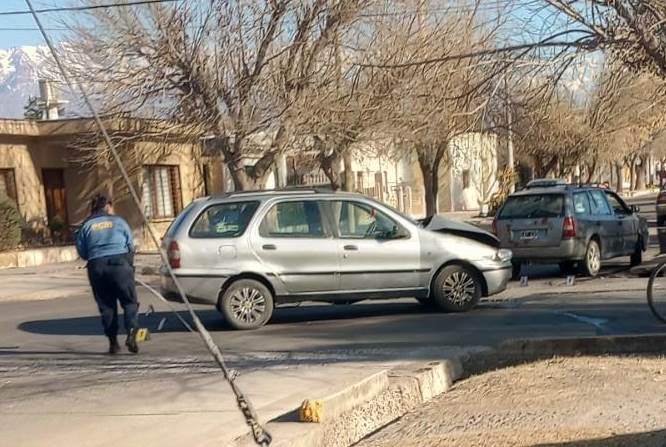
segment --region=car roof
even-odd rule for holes
[[[207,201],[223,202],[228,201],[249,200],[265,200],[279,198],[311,198],[315,197],[320,198],[368,198],[360,193],[333,191],[329,189],[311,188],[285,188],[287,189],[266,190],[246,191],[230,192],[208,196]]]
[[[542,187],[525,188],[510,195],[511,196],[541,195],[546,194],[562,194],[572,192],[599,190],[605,191],[604,188],[591,185],[582,185],[568,184],[566,185],[561,185]]]

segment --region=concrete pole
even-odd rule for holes
[[[511,104],[508,87],[508,82],[506,76],[504,78],[505,88],[506,106],[506,116],[508,132],[507,133],[507,164],[510,168],[512,175],[514,170],[514,148],[513,141],[512,118]],[[512,194],[515,190],[515,184],[512,180],[510,187],[510,191]]]

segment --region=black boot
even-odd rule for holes
[[[117,338],[113,337],[114,338],[109,338],[109,348],[108,353],[112,355],[114,355],[120,352],[121,348],[117,340]]]
[[[137,329],[131,329],[128,335],[125,343],[129,351],[135,354],[139,352],[138,342],[137,344],[136,337]]]

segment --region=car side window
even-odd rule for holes
[[[630,210],[624,205],[620,199],[610,192],[606,192],[606,196],[613,210],[616,215],[627,215],[631,214]]]
[[[273,238],[279,237],[286,238],[324,238],[328,236],[323,223],[319,202],[312,200],[310,201],[287,201],[278,203],[273,206],[264,217],[259,229],[261,236]]]
[[[611,215],[612,213],[607,201],[605,195],[602,191],[598,190],[590,190],[591,204],[592,215]]]
[[[348,201],[332,201],[332,208],[334,219],[337,224],[341,238],[366,239],[397,239],[409,237],[409,233],[396,222],[380,211],[373,207],[364,203]]]
[[[590,204],[589,199],[587,194],[583,192],[579,193],[575,193],[573,196],[574,209],[574,213],[579,216],[584,216],[590,214]]]
[[[233,238],[241,236],[245,231],[259,205],[259,202],[254,201],[252,202],[224,203],[211,206],[205,209],[197,218],[190,230],[190,236],[194,238]]]

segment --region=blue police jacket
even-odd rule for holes
[[[125,220],[118,216],[101,213],[92,215],[82,224],[77,235],[76,242],[77,251],[80,257],[85,260],[91,260],[108,256],[127,254],[134,251],[134,247],[131,229]]]

